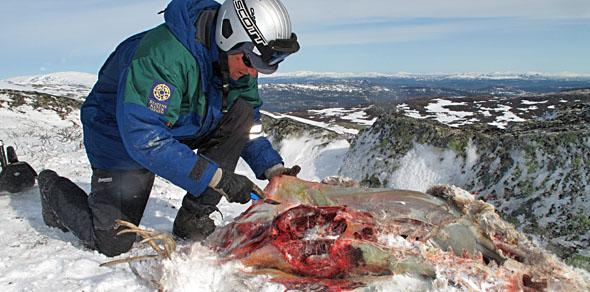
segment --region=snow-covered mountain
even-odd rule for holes
[[[27,76],[16,77],[3,80],[0,80],[0,89],[5,89],[32,92],[36,92],[71,98],[79,100],[83,100],[97,80],[97,76],[93,74],[78,72],[60,72],[43,75]]]
[[[490,73],[472,72],[446,73],[424,73],[418,74],[405,72],[389,73],[367,72],[363,73],[341,72],[323,72],[297,71],[299,72],[277,73],[264,77],[267,78],[333,78],[337,79],[344,78],[358,78],[365,77],[372,78],[376,77],[387,78],[403,78],[426,79],[493,79],[497,80],[502,79],[547,79],[551,78],[560,79],[577,78],[582,79],[586,79],[590,78],[590,74],[584,74],[568,72],[549,73],[545,72],[494,72]]]

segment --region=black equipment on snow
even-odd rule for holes
[[[4,145],[3,140],[0,140],[0,162],[2,169],[0,173],[0,192],[6,191],[10,193],[17,193],[34,186],[37,175],[36,171],[26,162],[19,162],[15,151],[12,146],[8,146],[5,152]]]
[[[2,140],[0,140],[0,165],[2,169],[2,170],[6,168],[8,164],[6,155],[5,154],[4,148],[4,144]]]

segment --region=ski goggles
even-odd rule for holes
[[[278,65],[290,55],[298,51],[300,47],[296,36],[293,32],[290,39],[279,39],[270,41],[266,46],[261,44],[255,45],[251,42],[243,43],[238,46],[234,49],[230,50],[229,54],[234,53],[244,53],[244,63],[248,66],[255,68],[259,72],[263,74],[272,74],[278,69]]]

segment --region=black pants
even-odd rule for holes
[[[67,179],[63,178],[51,189],[51,197],[56,198],[51,205],[60,221],[66,228],[74,233],[87,246],[109,256],[115,256],[130,250],[136,237],[130,234],[116,236],[115,221],[119,219],[139,224],[144,212],[154,181],[154,174],[147,170],[117,171],[98,169],[93,169],[91,188],[91,194],[86,198],[85,192]],[[181,141],[193,149],[199,149],[199,153],[216,162],[221,168],[234,171],[244,145],[248,141],[253,119],[253,111],[251,105],[239,98],[222,119],[219,125],[211,135],[195,141]],[[198,203],[210,205],[217,205],[222,197],[216,192],[207,191],[197,198]]]

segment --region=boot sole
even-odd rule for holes
[[[64,232],[69,232],[69,230],[63,225],[59,222],[56,214],[51,208],[48,203],[48,199],[46,195],[44,195],[51,186],[52,185],[46,185],[49,181],[42,179],[38,181],[43,181],[43,186],[39,185],[39,189],[41,201],[42,213],[43,220],[46,225],[50,227],[57,228]]]

